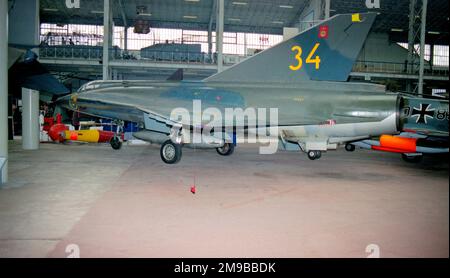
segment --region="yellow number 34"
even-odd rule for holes
[[[296,52],[295,58],[297,61],[297,65],[290,65],[289,67],[292,71],[296,71],[301,69],[303,65],[302,54],[302,48],[296,45],[291,48],[292,51]],[[319,56],[317,54],[313,60],[312,58],[313,56],[316,51],[320,45],[320,43],[316,43],[306,59],[306,63],[309,64],[315,64],[315,68],[317,71],[320,67],[320,65],[321,61]]]

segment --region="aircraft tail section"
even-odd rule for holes
[[[292,83],[313,80],[340,81],[347,81],[349,75],[355,61],[358,56],[376,16],[376,13],[363,13],[359,14],[348,14],[336,15],[300,33],[296,36],[243,61],[222,72],[209,77],[204,81],[233,82],[287,82]]]

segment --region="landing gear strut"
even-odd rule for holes
[[[311,150],[307,152],[308,158],[311,160],[315,160],[321,158],[322,153],[321,151],[317,151]]]
[[[217,153],[222,156],[227,156],[231,155],[234,151],[234,144],[230,143],[224,143],[224,145],[222,147],[216,148]]]
[[[171,141],[173,140],[167,140],[161,145],[160,154],[161,158],[165,163],[170,164],[175,164],[179,162],[181,158],[182,154],[182,148],[181,144],[178,144]]]

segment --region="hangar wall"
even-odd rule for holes
[[[382,33],[370,33],[357,60],[363,61],[380,62],[400,63],[404,63],[407,58],[408,54],[408,50],[395,43],[389,41],[389,35]]]

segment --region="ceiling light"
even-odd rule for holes
[[[231,3],[234,5],[243,5],[241,6],[246,5],[249,3],[245,2],[240,2],[236,1]]]
[[[394,32],[402,32],[405,30],[397,28],[392,28],[391,31]]]
[[[433,31],[428,31],[428,34],[437,35],[441,34],[439,33],[441,32]]]
[[[95,10],[91,11],[91,13],[96,14],[102,14],[105,12],[103,11],[98,10]]]
[[[229,21],[234,21],[239,22],[242,20],[238,18],[228,18]]]
[[[60,10],[53,8],[45,8],[42,10],[52,12],[56,12]]]
[[[201,0],[185,0],[185,2],[198,2]]]
[[[288,5],[279,5],[280,8],[292,9],[293,7],[294,6]]]
[[[197,19],[197,16],[191,15],[184,15],[183,18],[188,19]]]
[[[148,10],[148,7],[144,5],[142,6],[136,6],[136,15],[139,16],[151,16],[151,14]]]
[[[273,24],[284,24],[284,22],[282,21],[272,21]]]

